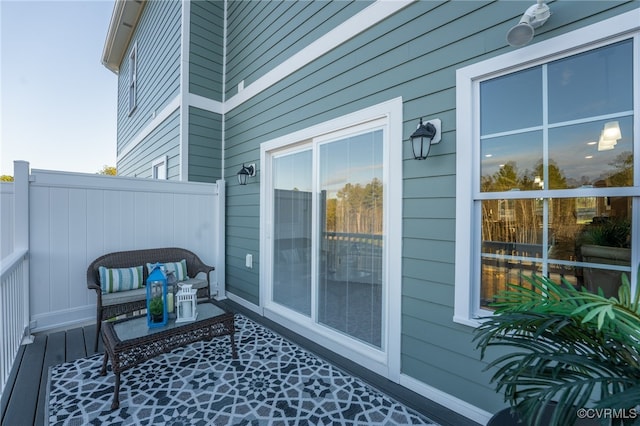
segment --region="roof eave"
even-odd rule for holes
[[[108,69],[117,74],[140,17],[142,11],[147,0],[116,0],[115,3],[102,56],[102,64]]]

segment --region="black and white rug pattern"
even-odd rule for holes
[[[239,358],[232,360],[228,336],[217,338],[209,342],[198,342],[150,360],[122,373],[120,391],[120,409],[110,410],[115,379],[110,370],[106,376],[99,376],[103,355],[97,355],[52,367],[49,372],[46,420],[52,425],[261,425],[435,425],[431,421],[361,381],[345,373],[271,331],[240,315],[236,315],[236,341]]]

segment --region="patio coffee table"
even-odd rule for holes
[[[105,321],[102,327],[101,333],[104,344],[105,351],[100,375],[106,375],[108,358],[110,359],[115,378],[114,394],[111,409],[118,409],[119,403],[120,374],[124,371],[156,356],[197,341],[208,340],[218,336],[229,335],[233,359],[237,359],[237,354],[234,337],[234,315],[209,302],[198,303],[197,311],[198,315],[196,321],[176,324],[174,319],[169,320],[168,324],[164,327],[148,329],[146,315],[114,321]]]

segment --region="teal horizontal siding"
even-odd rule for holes
[[[181,11],[181,2],[166,1],[168,2],[147,2],[126,54],[118,76],[117,148],[118,154],[150,121],[155,113],[159,113],[179,92]],[[129,55],[134,44],[137,43],[137,108],[129,115]]]
[[[223,54],[224,36],[224,3],[220,1],[197,1],[191,3],[191,17],[189,59],[189,92],[218,101],[222,101]]]
[[[521,2],[416,2],[309,64],[226,114],[225,127],[225,175],[234,177],[243,162],[255,162],[260,170],[259,144],[399,96],[403,97],[403,141],[391,142],[403,151],[403,195],[402,372],[427,384],[488,411],[495,411],[503,405],[501,396],[495,393],[472,342],[472,329],[453,323],[455,268],[454,260],[455,238],[456,133],[455,74],[458,68],[513,50],[506,45],[505,34],[528,7]],[[251,38],[248,33],[261,21],[281,22],[278,18],[293,11],[280,4],[231,1],[230,30],[229,86],[235,86],[240,81],[251,82],[291,55],[295,49],[282,49],[286,44],[277,44],[278,25]],[[244,269],[244,253],[255,250],[259,235],[259,174],[249,185],[241,187],[229,179],[227,191],[227,251],[227,280],[230,291],[242,293],[251,301],[259,300],[259,276]],[[536,32],[535,43],[637,7],[629,2],[556,2],[552,3],[553,18]],[[421,117],[442,119],[443,138],[426,161],[411,160],[407,139]],[[341,9],[348,17],[358,5],[328,5],[333,10]],[[246,63],[241,52],[256,46],[260,49]],[[272,48],[273,58],[263,51]],[[329,23],[316,36],[332,27]],[[236,87],[228,87],[229,95]]]
[[[188,153],[189,173],[188,180],[213,183],[222,178],[222,140],[221,115],[190,106],[189,111],[189,135],[188,139],[189,147]]]
[[[167,179],[179,179],[180,175],[180,154],[179,145],[180,133],[179,110],[176,110],[173,114],[157,127],[133,150],[123,158],[118,161],[117,166],[118,174],[120,175],[144,178],[152,178],[152,162],[163,155],[167,155]]]
[[[371,1],[294,1],[278,0],[263,2],[229,1],[228,10],[227,79],[227,98],[237,93],[237,85],[242,81],[249,85],[268,71],[301,50],[312,42],[369,5]]]

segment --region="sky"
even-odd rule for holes
[[[117,75],[106,69],[100,62],[115,0],[42,1],[22,0],[0,0],[0,175],[13,175],[13,160],[29,161],[31,169],[40,169],[92,173],[100,171],[105,165],[116,166]]]

